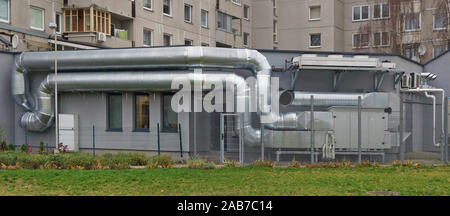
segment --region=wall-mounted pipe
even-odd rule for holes
[[[435,96],[427,94],[429,93],[436,92],[441,93],[442,97],[442,104],[445,100],[445,90],[443,89],[429,88],[419,88],[417,89],[403,89],[400,91],[404,92],[421,93],[419,92],[424,93],[427,98],[429,98],[433,99],[433,145],[439,148],[440,144],[436,142],[436,123],[435,119],[436,105],[436,100]],[[445,127],[445,107],[446,106],[442,105],[441,116],[441,124],[442,134],[446,134]]]

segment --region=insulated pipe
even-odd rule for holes
[[[430,98],[431,98],[433,102],[432,101],[433,113],[432,111],[433,119],[433,144],[436,146],[440,146],[439,143],[436,143],[436,97],[433,95],[429,95],[428,92],[424,92],[425,97]]]
[[[445,134],[446,132],[444,128],[445,126],[445,107],[443,103],[444,103],[445,99],[445,91],[444,89],[440,89],[430,88],[431,89],[423,88],[417,88],[419,89],[414,89],[400,90],[403,92],[411,92],[415,93],[420,92],[426,93],[435,92],[441,93],[442,97],[442,102],[441,119],[442,127],[441,125],[442,130],[442,134]],[[435,120],[435,113],[436,101],[434,95],[433,106],[433,142],[434,146],[439,147],[440,145],[440,143],[436,143],[435,138],[435,129],[436,125]],[[426,98],[427,97],[433,98],[429,95],[425,94]]]

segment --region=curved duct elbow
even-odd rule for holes
[[[29,89],[28,80],[26,75],[26,71],[22,65],[23,54],[21,54],[15,58],[15,62],[12,74],[11,91],[13,95],[13,97],[16,103],[17,104],[22,107],[26,110],[32,110],[34,107],[33,99],[32,99],[30,94],[28,93]]]

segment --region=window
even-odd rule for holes
[[[30,7],[30,28],[33,29],[43,31],[44,29],[44,10],[36,7]]]
[[[353,13],[352,21],[364,21],[369,19],[369,6],[365,5],[363,6],[354,6],[352,7]]]
[[[417,44],[408,44],[410,45],[405,45],[404,52],[405,57],[406,57],[413,60],[417,60],[418,58],[418,49],[419,45]]]
[[[407,31],[412,31],[419,30],[421,27],[421,17],[420,13],[414,13],[410,14],[406,14],[404,17],[404,30]]]
[[[168,15],[170,16],[171,14],[171,0],[163,0],[163,14]]]
[[[241,0],[231,0],[232,2],[238,5],[241,5]]]
[[[389,18],[390,16],[390,8],[388,3],[381,3],[379,4],[375,4],[373,8],[373,18],[376,19],[382,19]]]
[[[121,131],[122,129],[122,95],[120,94],[110,94],[108,97],[108,130]]]
[[[143,0],[143,8],[145,9],[152,10],[152,0]]]
[[[5,22],[9,23],[10,11],[10,0],[0,0],[0,20],[1,22]]]
[[[147,29],[144,29],[143,32],[143,44],[146,46],[151,46],[152,44],[152,31]]]
[[[207,29],[208,25],[208,11],[204,10],[201,10],[201,25],[202,27],[206,27]]]
[[[320,20],[321,16],[321,6],[313,6],[309,7],[309,20],[312,21],[316,20]]]
[[[272,0],[273,8],[273,16],[275,16],[276,18],[277,14],[277,9],[276,0]]]
[[[447,14],[435,14],[433,17],[433,26],[434,30],[438,30],[447,29],[448,23],[448,19]]]
[[[149,95],[147,94],[136,94],[135,97],[135,112],[134,114],[135,124],[134,126],[136,131],[148,131],[149,129],[149,100]]]
[[[57,27],[56,28],[56,33],[61,34],[62,32],[62,26],[61,28],[62,22],[62,14],[58,13],[56,13],[56,17],[55,18]]]
[[[367,48],[369,45],[369,34],[353,34],[353,48]]]
[[[273,22],[273,41],[276,42],[278,41],[277,34],[277,22],[275,19]]]
[[[250,7],[248,5],[244,5],[243,10],[243,15],[244,19],[247,19],[248,21],[250,12]]]
[[[173,132],[177,131],[178,127],[178,114],[174,111],[173,110],[171,106],[172,95],[163,95],[163,105],[162,111],[163,109],[162,122],[162,130],[165,131]]]
[[[208,47],[209,47],[209,44],[205,43],[201,43],[201,46]]]
[[[193,41],[189,39],[185,39],[184,45],[185,44],[187,46],[192,46],[193,45]]]
[[[171,46],[171,35],[165,34],[164,34],[163,38],[164,46]]]
[[[374,36],[374,46],[389,46],[390,44],[390,36],[389,32],[376,32],[372,35]]]
[[[243,35],[243,44],[247,46],[248,46],[249,33],[244,32]]]
[[[445,45],[437,45],[439,46],[434,46],[433,51],[433,58],[438,56],[445,52],[446,50],[446,49]]]
[[[321,34],[310,34],[310,48],[316,48],[321,47]]]
[[[110,27],[114,24],[111,24],[111,14],[108,12],[91,7],[90,8],[68,9],[64,9],[64,15],[63,19],[64,27],[64,32],[100,32],[104,33],[108,35],[114,34],[114,30]],[[128,31],[122,31],[126,33],[126,38],[128,35]],[[91,12],[93,18],[91,21]]]
[[[191,18],[192,10],[192,6],[187,4],[185,4],[184,7],[184,21],[191,23],[192,21],[192,16]]]
[[[226,14],[219,11],[217,11],[217,19],[216,17],[217,23],[217,28],[228,32],[232,32],[232,18],[231,16]]]

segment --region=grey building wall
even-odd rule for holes
[[[0,52],[0,100],[1,98],[0,107],[0,125],[5,131],[3,139],[8,141],[8,143],[14,141],[14,127],[15,123],[14,112],[14,104],[13,99],[11,95],[11,87],[10,83],[11,77],[11,69],[13,65],[14,61],[14,54],[8,53]]]

